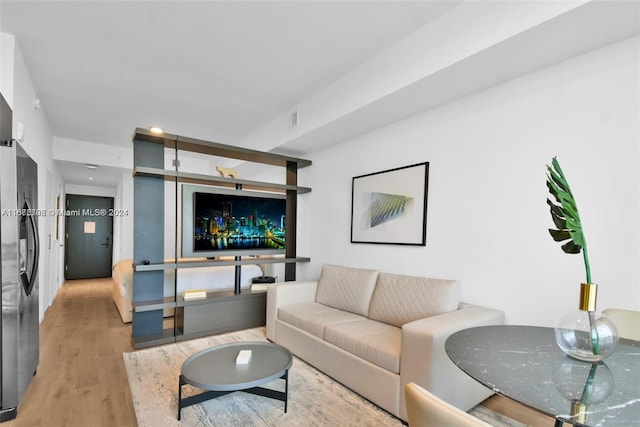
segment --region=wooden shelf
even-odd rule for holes
[[[282,155],[254,150],[208,141],[165,133],[161,134],[152,133],[148,129],[136,128],[133,137],[133,141],[145,141],[164,145],[165,147],[211,155],[285,167],[291,163],[295,163],[298,169],[309,166],[313,163],[308,160]]]
[[[174,308],[176,305],[176,303],[173,296],[169,297],[165,297],[162,299],[151,300],[145,301],[132,301],[132,307],[135,312],[144,312],[158,310],[163,310],[169,308]]]
[[[266,291],[248,291],[237,295],[231,293],[210,293],[216,295],[210,298],[185,302],[179,300],[175,315],[176,329],[181,331],[182,338],[201,336],[254,327],[266,324]]]
[[[266,293],[266,291],[253,291],[248,288],[239,294],[235,294],[233,290],[223,291],[207,292],[207,296],[206,298],[190,300],[191,301],[185,301],[181,295],[176,296],[176,300],[175,305],[178,307],[185,307],[205,304],[209,304],[213,302],[222,302],[228,300],[234,300],[246,298],[255,298],[256,296],[260,296]]]
[[[136,349],[240,329],[264,325],[266,317],[266,290],[243,289],[235,293],[239,280],[237,267],[234,282],[229,290],[207,292],[207,298],[185,301],[182,295],[165,296],[162,271],[229,266],[240,266],[250,264],[285,264],[284,281],[295,280],[296,263],[309,262],[310,258],[296,256],[296,211],[298,194],[310,193],[311,188],[297,186],[298,169],[311,165],[311,161],[283,155],[258,151],[170,134],[155,134],[145,129],[137,128],[133,134],[134,152],[134,204],[148,209],[144,216],[134,215],[134,272],[144,274],[134,274],[134,287],[137,300],[133,305],[132,339]],[[179,183],[201,184],[228,188],[276,193],[285,196],[287,209],[286,232],[288,236],[286,249],[269,251],[271,255],[263,258],[251,253],[229,259],[206,259],[202,258],[180,259],[165,262],[164,254],[165,232],[165,189],[167,181],[175,185],[175,239],[178,235]],[[174,160],[180,160],[180,151],[285,167],[285,184],[221,177],[216,175],[186,172],[175,169],[164,169],[168,149],[175,151]],[[163,329],[163,315],[170,308],[174,314],[172,328]]]
[[[283,264],[310,262],[310,257],[282,258],[277,258],[255,258],[240,260],[200,260],[173,262],[142,264],[133,265],[134,271],[153,271],[192,268],[198,268],[237,265],[270,264]]]
[[[162,310],[170,308],[183,307],[207,304],[214,302],[221,302],[228,300],[247,298],[253,298],[257,296],[266,293],[266,290],[252,290],[249,288],[243,289],[240,294],[235,294],[232,287],[227,290],[206,292],[208,297],[204,298],[185,301],[182,295],[166,297],[161,300],[155,300],[132,302],[132,307],[135,312],[142,312],[158,310]]]
[[[139,349],[146,348],[159,345],[174,343],[176,339],[173,328],[169,329],[165,329],[160,333],[141,336],[132,336],[133,345],[135,349]]]
[[[287,191],[294,191],[300,194],[311,192],[311,188],[272,183],[221,177],[204,174],[200,174],[138,166],[133,169],[133,176],[146,176],[163,178],[167,180],[196,184],[211,185],[227,188],[237,188],[236,185],[241,185],[243,190],[248,190],[272,192],[286,194]]]

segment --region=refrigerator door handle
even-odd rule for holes
[[[27,297],[31,294],[35,283],[39,260],[39,239],[37,225],[34,213],[28,200],[25,198],[23,209],[26,214],[22,216],[20,227],[20,278]],[[33,256],[29,257],[29,237],[30,233],[33,237],[34,244],[33,247]],[[31,233],[27,230],[27,226],[31,228]],[[29,261],[32,261],[29,267]],[[30,272],[26,272],[29,268]]]

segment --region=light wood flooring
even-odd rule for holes
[[[40,362],[36,373],[18,409],[17,419],[0,424],[3,427],[54,427],[133,426],[137,425],[123,360],[122,353],[132,351],[130,324],[123,324],[111,297],[112,279],[100,279],[67,281],[61,288],[52,306],[47,310],[40,328]]]
[[[18,409],[18,418],[0,424],[1,427],[89,427],[110,426],[125,427],[137,425],[123,360],[122,353],[132,351],[130,324],[123,324],[111,297],[111,279],[100,279],[67,281],[59,291],[54,303],[46,312],[40,330],[40,365]],[[552,427],[555,420],[500,396],[493,396],[484,402],[485,406],[534,427]]]

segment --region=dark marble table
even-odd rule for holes
[[[555,343],[553,328],[526,326],[497,325],[466,329],[453,334],[446,340],[445,349],[452,361],[467,374],[494,391],[555,418],[557,426],[568,423],[578,426],[614,426],[618,427],[640,426],[640,342],[620,339],[615,352],[601,363],[593,364],[572,359],[566,356]]]

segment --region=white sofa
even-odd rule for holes
[[[404,385],[413,381],[448,402],[466,411],[491,395],[491,391],[468,376],[450,361],[444,349],[444,342],[453,332],[475,326],[504,323],[504,315],[502,311],[459,302],[459,281],[414,277],[332,265],[324,265],[319,280],[277,283],[268,286],[266,330],[268,339],[284,346],[296,355],[402,420],[407,421],[404,393]]]
[[[207,291],[221,291],[234,289],[235,277],[235,265],[218,266],[182,269],[178,271],[178,279],[176,285],[178,295],[187,290],[196,290],[203,289]],[[112,269],[113,284],[112,289],[112,297],[124,323],[132,322],[133,271],[133,259],[125,259],[116,263]],[[250,264],[241,266],[241,289],[246,289],[251,286],[253,277],[263,276],[263,272],[259,265]],[[175,271],[167,270],[164,275],[164,296],[174,296]],[[164,313],[165,317],[173,315],[173,309],[166,309]],[[172,263],[173,259],[167,261]]]

